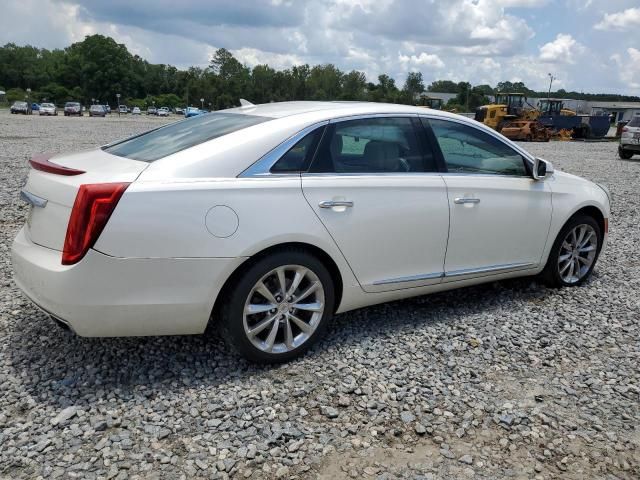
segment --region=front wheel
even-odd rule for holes
[[[331,275],[323,263],[314,256],[301,249],[288,249],[261,258],[240,275],[226,291],[228,295],[220,310],[220,322],[221,332],[226,341],[248,360],[263,363],[274,363],[286,361],[296,357],[308,350],[322,335],[333,312],[335,292]]]
[[[625,150],[621,147],[619,147],[618,151],[620,159],[624,159],[626,160],[631,159],[632,155],[633,157],[633,152]]]
[[[581,284],[591,275],[599,254],[602,242],[602,235],[600,227],[593,217],[585,215],[577,215],[570,219],[560,232],[553,245],[545,268],[542,273],[542,277],[546,284],[552,287],[577,286]]]

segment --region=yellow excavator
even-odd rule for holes
[[[527,97],[522,93],[498,93],[495,99],[495,103],[478,107],[475,113],[475,120],[480,122],[512,139],[532,141],[549,141],[549,133],[545,127],[537,121],[541,112],[527,102]]]

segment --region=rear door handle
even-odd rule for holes
[[[480,199],[478,198],[458,197],[454,199],[454,203],[457,204],[475,204],[480,203]]]
[[[321,208],[327,209],[337,207],[353,207],[354,204],[353,201],[320,201],[318,205]]]

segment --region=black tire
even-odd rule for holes
[[[625,150],[621,147],[619,147],[618,150],[619,157],[622,159],[627,160],[631,159],[633,155],[633,152]]]
[[[555,288],[579,286],[585,282],[591,274],[597,262],[602,245],[603,235],[600,227],[598,223],[593,217],[583,214],[577,214],[568,220],[559,233],[552,247],[545,267],[540,276],[543,281],[547,286]],[[569,283],[563,280],[560,274],[559,267],[559,258],[561,250],[561,246],[569,233],[578,225],[589,225],[595,230],[597,239],[597,246],[595,256],[589,269],[577,282]]]
[[[241,271],[221,293],[223,302],[218,309],[219,315],[219,330],[226,342],[242,356],[248,360],[254,362],[267,364],[285,362],[301,355],[305,352],[317,341],[321,338],[334,311],[335,299],[335,288],[331,275],[323,263],[315,256],[300,248],[287,248],[289,249],[274,252],[257,260]],[[317,276],[324,290],[324,310],[315,330],[310,334],[309,338],[296,348],[282,353],[273,353],[262,350],[254,345],[245,333],[244,322],[244,310],[247,299],[256,283],[274,269],[287,265],[299,265],[310,270]]]

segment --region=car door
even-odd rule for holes
[[[303,192],[310,207],[322,222],[342,252],[364,290],[368,292],[376,292],[434,284],[441,282],[449,224],[449,216],[445,182],[436,171],[433,153],[425,149],[416,131],[422,128],[417,117],[376,116],[367,118],[333,121],[328,126],[309,170],[301,176]]]
[[[552,213],[551,190],[547,182],[534,180],[530,174],[530,167],[522,154],[498,137],[468,124],[452,120],[432,118],[424,122],[428,133],[439,148],[446,170],[443,177],[447,186],[450,214],[450,231],[445,262],[445,281],[530,269],[539,265],[548,236]]]

